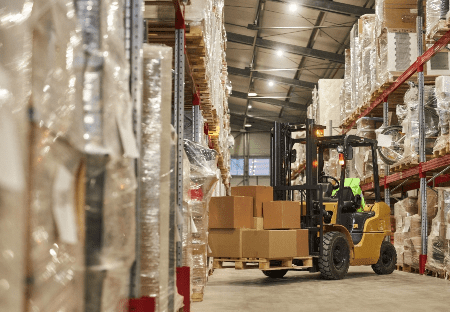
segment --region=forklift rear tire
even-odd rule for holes
[[[324,235],[323,240],[323,256],[319,258],[318,264],[320,273],[325,279],[332,280],[338,280],[344,278],[344,277],[348,271],[350,262],[350,249],[349,244],[344,234],[339,232],[329,232]]]
[[[288,270],[262,270],[263,274],[267,276],[267,277],[274,278],[281,278],[285,276]]]
[[[396,249],[391,243],[387,241],[383,241],[381,245],[380,252],[380,257],[377,263],[372,266],[373,271],[377,274],[382,275],[386,274],[390,274],[394,271],[396,267],[397,257]]]

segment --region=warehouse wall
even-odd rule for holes
[[[249,158],[256,157],[270,157],[270,132],[249,132]],[[234,148],[230,150],[231,157],[233,158],[244,157],[244,133],[238,132],[234,132],[233,135],[235,139],[235,143]],[[270,177],[249,177],[249,185],[261,185],[270,186]],[[230,182],[232,186],[243,185],[243,176],[233,176]]]

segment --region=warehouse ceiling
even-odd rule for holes
[[[306,109],[312,100],[312,90],[319,79],[342,79],[344,75],[344,51],[349,48],[349,34],[352,26],[361,15],[374,13],[374,0],[341,0],[337,1],[323,0],[225,0],[225,24],[228,41],[226,49],[229,78],[232,84],[233,92],[229,100],[232,130],[237,131],[245,128],[250,131],[269,130],[275,121],[302,123],[306,117]],[[253,92],[257,95],[249,96],[249,92]],[[335,100],[339,99],[338,93]]]

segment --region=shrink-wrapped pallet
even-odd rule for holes
[[[358,30],[358,26],[356,23],[353,27],[350,33],[350,40],[351,62],[351,67],[352,83],[351,87],[352,93],[351,99],[352,105],[352,112],[361,104],[360,101],[361,92],[360,91],[360,81],[359,79],[361,71],[361,46],[358,35],[359,35]]]
[[[435,144],[433,148],[433,152],[438,152],[443,149],[445,149],[448,143],[449,135],[450,109],[450,76],[440,76],[436,78],[435,91],[437,106],[437,112],[439,116],[439,122],[440,136],[436,140]]]
[[[412,84],[404,96],[404,102],[406,106],[406,116],[402,123],[403,128],[402,132],[406,134],[404,145],[404,157],[418,155],[419,151],[419,106],[418,87]],[[425,113],[425,126],[426,148],[426,153],[431,155],[435,141],[434,137],[438,136],[439,130],[438,124],[439,120],[436,110],[436,99],[434,86],[425,86],[424,91]]]
[[[28,205],[27,183],[29,178],[28,163],[29,146],[28,141],[28,116],[27,107],[31,90],[30,79],[31,35],[28,31],[31,8],[31,2],[23,0],[21,1],[3,1],[3,6],[0,12],[0,73],[0,180],[0,256],[0,274],[2,282],[0,293],[0,311],[7,311],[14,312],[25,311],[25,295],[26,279],[25,264],[27,231],[26,220]]]
[[[376,48],[375,41],[375,14],[366,14],[361,17],[359,21],[359,38],[361,49],[361,67],[359,79],[359,83],[361,90],[361,104],[365,103],[370,100],[371,93],[372,87],[372,73],[376,71],[376,62],[372,59]]]
[[[130,290],[130,270],[135,257],[135,200],[136,182],[133,159],[139,156],[132,128],[132,106],[129,87],[129,63],[126,56],[125,44],[124,9],[125,1],[101,0],[76,0],[76,15],[80,23],[83,52],[76,55],[76,66],[81,69],[83,120],[83,149],[87,156],[86,206],[90,209],[86,209],[86,283],[90,285],[85,292],[85,309],[99,311],[124,310]]]
[[[412,197],[408,197],[394,204],[394,216],[396,220],[396,231],[394,234],[394,246],[397,251],[397,264],[400,265],[406,264],[411,265],[412,261],[412,255],[411,242],[410,238],[415,236],[411,236],[411,217],[417,214],[418,208],[417,198]],[[417,221],[417,218],[414,218],[414,221]],[[406,250],[405,247],[405,240],[406,242]],[[416,230],[417,226],[414,229]]]
[[[383,31],[377,39],[378,60],[377,63],[377,84],[381,86],[386,83],[394,80],[394,76],[402,74],[412,63],[414,63],[418,55],[417,52],[417,33],[409,33],[391,32]]]
[[[437,31],[439,30],[440,26],[440,21],[446,21],[446,16],[449,10],[449,0],[426,0],[425,16],[426,34],[426,38],[432,38]]]
[[[341,121],[343,121],[351,114],[352,110],[352,77],[351,54],[351,50],[346,48],[345,53],[345,67],[344,82],[343,86],[344,90],[344,104],[342,108],[341,109]]]
[[[84,177],[82,154],[84,129],[82,115],[80,68],[77,63],[77,57],[81,51],[81,42],[73,2],[68,0],[43,1],[39,0],[33,2],[29,28],[32,34],[31,67],[31,89],[30,108],[32,125],[30,131],[30,199],[28,230],[30,242],[27,251],[27,264],[29,268],[27,280],[32,282],[28,285],[27,300],[28,309],[34,311],[83,311],[84,307],[83,296],[84,272],[85,262]]]
[[[143,90],[144,94],[143,101],[141,131],[142,135],[141,148],[141,172],[140,176],[141,186],[140,198],[141,206],[140,218],[141,246],[140,264],[141,284],[140,295],[156,298],[156,310],[161,311],[168,311],[169,289],[173,290],[174,285],[169,285],[169,232],[170,190],[171,157],[172,151],[171,140],[171,128],[170,124],[172,95],[172,48],[162,45],[152,45],[144,44],[143,49],[143,65],[144,69]]]
[[[192,291],[195,293],[202,293],[205,286],[208,272],[207,258],[208,244],[208,210],[209,200],[216,184],[218,180],[217,174],[216,157],[216,151],[210,149],[201,145],[188,140],[184,140],[184,149],[188,157],[190,164],[190,176],[191,180],[190,187],[190,199],[189,204],[191,208],[193,222],[191,242],[192,246],[193,261],[191,283],[192,281]]]
[[[339,99],[336,95],[340,93],[344,80],[342,79],[320,79],[318,82],[318,92],[317,115],[316,124],[328,127],[331,121],[333,127],[337,127],[340,123],[340,103]]]
[[[445,258],[448,253],[448,240],[446,236],[446,215],[450,209],[450,189],[446,188],[437,188],[438,193],[437,196],[437,212],[434,218],[432,218],[428,239],[427,252],[428,256],[427,259],[426,268],[435,272],[442,273],[445,267]]]
[[[421,253],[421,245],[422,241],[421,236],[421,217],[417,214],[413,214],[415,215],[405,217],[404,220],[403,233],[404,247],[403,245],[404,250],[403,261],[404,265],[408,265],[415,268],[419,268],[419,256]]]

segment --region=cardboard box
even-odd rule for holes
[[[300,230],[296,230],[297,256],[298,257],[305,257],[309,256],[309,246],[308,235],[309,231],[305,229],[298,229]]]
[[[243,234],[250,231],[256,231],[254,230],[244,229],[211,229],[209,233],[208,240],[210,251],[209,256],[216,257],[231,257],[242,258]]]
[[[253,217],[262,217],[262,206],[264,202],[273,201],[273,188],[265,186],[240,186],[236,187],[231,187],[231,196],[248,196],[253,197]]]
[[[382,26],[387,29],[391,32],[408,32],[412,33],[416,32],[416,20],[418,12],[417,7],[417,0],[385,0],[384,5],[384,21]]]
[[[300,206],[299,202],[285,201],[272,201],[270,202],[265,202],[263,205],[263,220],[264,229],[300,229]]]
[[[253,217],[254,222],[254,226],[253,228],[257,230],[261,230],[265,229],[263,227],[263,218],[259,217]]]
[[[297,256],[297,234],[296,230],[264,230],[260,231],[254,230],[242,232],[242,256],[246,258],[256,258],[277,259],[288,258]]]
[[[246,228],[250,229],[253,228],[253,200],[251,197],[237,196],[226,196],[224,197],[212,197],[210,201],[209,212],[209,228],[213,229],[216,228],[228,229],[239,228]]]

